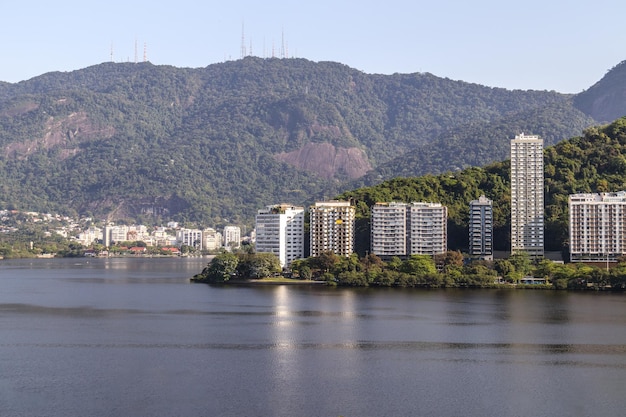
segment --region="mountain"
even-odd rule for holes
[[[626,61],[623,61],[607,72],[607,73],[602,79],[585,91],[575,96],[574,104],[577,108],[601,122],[609,122],[626,115],[626,75]]]
[[[88,215],[100,218],[157,221],[168,218],[217,225],[229,222],[249,224],[257,208],[277,202],[305,204],[314,199],[333,196],[359,181],[365,185],[396,176],[452,171],[497,160],[506,155],[509,139],[522,131],[543,136],[549,144],[581,133],[582,129],[596,123],[576,97],[548,91],[513,91],[441,78],[427,73],[370,75],[335,62],[313,62],[303,59],[265,59],[251,57],[196,69],[156,66],[149,63],[106,63],[67,73],[48,73],[20,83],[0,83],[0,207]]]

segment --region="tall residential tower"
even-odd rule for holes
[[[469,219],[469,253],[471,257],[487,260],[493,260],[493,212],[492,201],[481,194],[478,200],[474,200],[470,202]]]
[[[355,207],[346,201],[325,201],[323,202],[317,202],[309,208],[310,220],[310,256],[315,257],[329,251],[341,256],[349,256],[354,252],[355,212]]]
[[[511,253],[526,252],[532,258],[542,257],[544,253],[544,178],[543,141],[539,136],[522,134],[516,136],[511,142]]]
[[[258,210],[256,217],[256,252],[273,253],[278,257],[282,267],[289,266],[293,260],[304,258],[304,208],[292,206],[287,204],[268,206],[264,209]]]

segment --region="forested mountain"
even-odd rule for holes
[[[348,188],[351,180],[367,184],[396,176],[451,171],[504,158],[509,140],[515,133],[541,134],[549,144],[578,134],[595,121],[574,107],[574,97],[547,91],[511,91],[441,78],[428,73],[372,75],[332,62],[317,63],[301,59],[265,59],[250,57],[197,69],[179,68],[141,63],[107,63],[68,73],[49,73],[17,84],[0,83],[0,208],[87,214],[102,218],[171,218],[213,224],[229,222],[249,223],[256,209],[277,202],[305,204],[316,198],[329,197]]]
[[[510,250],[510,159],[481,167],[472,167],[458,172],[407,178],[396,178],[371,187],[365,187],[344,193],[340,198],[353,200],[357,207],[357,242],[367,245],[369,241],[369,210],[372,205],[380,201],[392,201],[409,202],[416,201],[439,202],[448,207],[448,248],[462,250],[467,249],[468,235],[469,201],[477,199],[482,193],[493,200],[494,222],[494,243],[497,250]],[[568,230],[568,196],[575,193],[606,192],[626,190],[626,116],[602,127],[592,127],[585,130],[584,135],[565,140],[544,150],[545,176],[545,200],[546,250],[555,251],[567,248]],[[367,248],[361,247],[359,251],[363,253]]]

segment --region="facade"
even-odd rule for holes
[[[407,252],[407,204],[394,202],[387,203],[376,203],[371,209],[371,238],[370,247],[371,253],[381,257],[405,256]]]
[[[241,232],[240,227],[236,226],[224,226],[223,237],[224,241],[223,243],[224,247],[229,248],[239,248],[241,244]]]
[[[113,225],[109,225],[104,227],[103,234],[103,242],[104,246],[108,247],[112,246],[117,243],[128,241],[128,237],[129,227],[123,225],[117,226]]]
[[[310,220],[310,255],[314,257],[329,251],[341,256],[350,256],[354,250],[355,216],[355,207],[346,201],[326,201],[324,202],[317,202],[309,208]],[[259,239],[257,229],[257,240]]]
[[[412,255],[416,254],[433,255],[445,253],[447,250],[447,207],[437,203],[413,202],[407,206],[407,254]]]
[[[471,257],[487,260],[493,260],[493,212],[492,201],[481,194],[478,200],[474,200],[470,202],[469,217],[469,253]]]
[[[222,235],[213,228],[205,228],[202,233],[203,241],[203,248],[206,250],[216,250],[220,248],[222,243]]]
[[[511,142],[511,253],[527,252],[530,257],[536,258],[544,256],[544,173],[543,150],[543,140],[538,136],[521,134],[515,137]]]
[[[304,258],[304,208],[284,204],[280,205],[267,206],[265,209],[258,210],[256,217],[256,253],[273,253],[278,257],[282,267],[289,266],[293,260]]]
[[[585,194],[571,194],[568,199],[569,217],[570,261],[575,262],[616,262],[618,258],[626,254],[626,190],[615,193]]]
[[[192,247],[198,250],[203,250],[203,244],[202,231],[198,229],[187,229],[183,228],[178,230],[177,229],[176,239],[179,245],[184,245]]]
[[[82,232],[78,235],[78,240],[82,245],[89,246],[100,241],[103,236],[103,231],[99,227],[91,226],[86,230]]]

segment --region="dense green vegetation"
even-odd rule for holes
[[[302,59],[263,59],[251,57],[197,69],[185,69],[141,63],[107,63],[68,73],[49,73],[21,83],[0,85],[0,208],[92,215],[98,218],[127,219],[157,223],[165,219],[188,220],[213,225],[232,223],[250,224],[256,209],[275,202],[302,204],[349,189],[348,178],[339,170],[330,176],[307,172],[276,159],[276,155],[300,149],[308,143],[328,142],[337,148],[361,149],[371,165],[384,167],[362,181],[365,185],[395,176],[442,172],[501,159],[510,138],[520,130],[543,135],[549,144],[577,134],[593,120],[574,108],[571,96],[547,91],[510,91],[440,78],[428,73],[381,75],[369,75],[334,62],[316,63]],[[414,155],[405,160],[391,161],[414,149]]]
[[[215,256],[203,271],[193,277],[193,281],[216,284],[225,283],[231,280],[252,279],[258,279],[267,278],[282,271],[279,260],[274,254],[266,253],[254,253],[242,252],[234,253],[226,252]]]
[[[398,201],[403,202],[421,201],[440,202],[448,207],[448,248],[455,250],[465,250],[468,238],[468,209],[470,201],[476,199],[482,194],[493,200],[494,220],[494,242],[497,250],[508,250],[510,243],[510,165],[508,160],[480,168],[474,167],[458,172],[410,178],[397,178],[372,187],[365,187],[344,193],[338,198],[353,200],[357,208],[357,251],[363,255],[368,248],[369,238],[369,209],[376,202]],[[567,249],[568,227],[568,195],[573,193],[618,191],[626,189],[626,118],[621,118],[606,126],[587,129],[582,136],[563,141],[544,150],[546,250],[556,251]]]
[[[533,265],[526,254],[516,254],[507,259],[501,259],[494,261],[476,261],[465,265],[461,252],[449,251],[444,254],[433,257],[422,255],[413,255],[404,260],[396,257],[387,262],[372,254],[361,257],[355,254],[347,258],[328,253],[302,260],[294,261],[291,266],[295,278],[321,280],[332,286],[375,287],[463,288],[496,288],[522,284],[522,288],[547,289],[609,290],[620,291],[626,290],[626,260],[622,260],[610,270],[582,264],[559,264],[545,259]],[[215,257],[202,272],[194,277],[194,281],[199,282],[224,284],[233,279],[267,277],[271,275],[269,268],[263,268],[263,274],[250,275],[250,265],[269,263],[271,257],[277,258],[270,254],[245,255],[241,254],[224,253]],[[527,277],[537,277],[537,283],[524,283]]]

